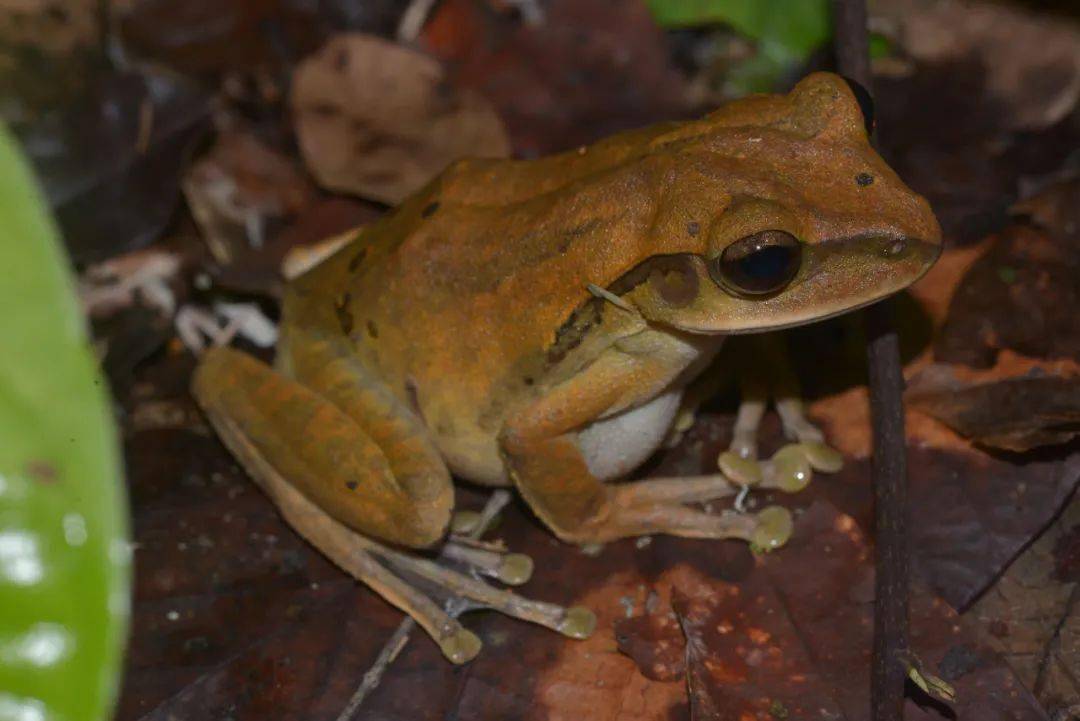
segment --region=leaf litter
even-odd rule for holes
[[[1069,124],[1070,75],[1045,70],[1061,42],[1047,43],[1017,72],[1040,66],[1047,87],[1020,87],[1007,61],[1023,50],[997,44],[997,57],[983,86],[964,64],[990,47],[978,18],[996,9],[941,4],[956,22],[937,23],[963,40],[946,53],[897,37],[910,58],[880,89],[889,159],[913,185],[932,196],[952,243],[939,267],[901,308],[922,308],[903,322],[949,352],[908,354],[910,375],[936,365],[948,381],[929,386],[935,405],[909,409],[916,565],[925,580],[918,627],[936,630],[942,645],[919,648],[921,660],[959,688],[961,705],[985,699],[1035,713],[995,652],[1015,662],[1017,650],[990,640],[1027,624],[1049,650],[1037,669],[1019,671],[1041,700],[1056,711],[1076,702],[1051,672],[1074,659],[1070,615],[1016,614],[983,622],[981,631],[968,628],[978,605],[958,620],[946,604],[967,609],[1067,500],[1080,472],[1060,426],[1071,423],[1045,410],[1061,399],[1078,336],[1064,311],[1075,292],[1069,272],[1076,228],[1067,176],[1052,176],[1061,167],[1060,149],[1075,138]],[[225,2],[241,7],[229,27],[201,25],[222,3],[191,3],[188,16],[160,0],[139,0],[119,12],[124,48],[221,87],[220,97],[253,124],[224,139],[199,161],[239,188],[239,205],[268,218],[263,249],[251,248],[247,224],[210,203],[224,233],[203,222],[202,241],[217,233],[234,253],[213,263],[196,250],[182,254],[199,272],[181,274],[182,284],[205,274],[196,294],[264,304],[281,292],[280,259],[379,215],[377,204],[327,194],[326,187],[389,203],[426,181],[458,152],[526,155],[573,146],[626,127],[689,113],[694,97],[641,3],[545,2],[542,22],[523,23],[514,9],[447,0],[436,7],[417,44],[423,51],[363,35],[335,35],[346,27],[386,35],[396,26],[383,3],[368,3],[365,19],[344,23],[337,4]],[[466,671],[441,665],[433,645],[417,638],[405,650],[369,703],[375,718],[700,718],[710,709],[741,707],[761,718],[796,718],[803,705],[856,715],[866,683],[843,678],[830,664],[865,654],[865,639],[802,596],[812,588],[840,608],[866,608],[866,540],[869,525],[864,397],[856,389],[861,358],[813,391],[812,412],[849,456],[848,468],[785,501],[801,512],[799,531],[820,542],[757,559],[729,545],[656,538],[650,544],[611,544],[594,558],[557,544],[516,508],[506,540],[540,560],[534,584],[559,601],[596,605],[603,626],[591,640],[576,645],[483,613],[475,619],[487,649]],[[120,367],[142,578],[121,718],[336,716],[400,617],[364,589],[356,589],[287,531],[196,416],[185,393],[191,360],[159,329],[150,348],[133,340],[153,319],[132,317]],[[156,71],[115,72],[98,91],[92,78],[82,106],[121,108],[124,122],[101,135],[77,135],[102,153],[89,163],[57,162],[47,188],[63,200],[66,187],[87,188],[66,212],[69,245],[83,263],[102,260],[167,236],[170,243],[195,241],[186,208],[174,227],[181,177],[199,177],[188,157],[211,126],[202,90]],[[712,468],[730,417],[709,412],[658,467]],[[858,348],[858,333],[840,321],[796,335],[805,366]],[[372,66],[401,59],[403,84],[369,83]],[[679,680],[679,665],[689,666],[692,699],[682,680],[654,681],[618,650],[619,638],[653,676]],[[301,68],[314,67],[315,91],[301,87],[299,71],[289,96],[287,75],[314,51]],[[64,123],[50,120],[25,136],[45,148]],[[323,163],[336,142],[358,171]],[[364,47],[342,70],[327,49]],[[261,142],[291,170],[265,171]],[[346,102],[333,79],[369,85]],[[206,44],[177,41],[193,28],[210,30]],[[1004,405],[1011,383],[1039,389]],[[717,615],[748,620],[716,636]],[[470,129],[451,140],[418,126]],[[840,592],[827,585],[850,572],[857,576]],[[934,106],[939,112],[921,121],[911,108]],[[241,150],[228,162],[219,154],[223,142]],[[169,285],[180,306],[193,290]],[[772,652],[773,639],[787,639],[781,657]],[[803,695],[784,685],[800,674]],[[298,163],[325,189],[312,190]]]

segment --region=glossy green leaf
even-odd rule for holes
[[[656,21],[664,27],[687,27],[723,23],[757,43],[757,55],[732,68],[729,85],[736,94],[769,91],[784,71],[805,60],[815,50],[825,44],[831,34],[829,0],[649,0],[649,6]]]
[[[725,23],[744,35],[765,44],[767,52],[788,54],[803,58],[826,41],[830,33],[828,0],[649,0],[649,7],[658,23],[667,27],[695,26],[713,23]]]
[[[0,497],[0,721],[73,721],[109,719],[115,697],[129,608],[129,542],[117,436],[108,396],[92,354],[74,293],[71,271],[42,198],[10,135],[0,126],[0,309]]]

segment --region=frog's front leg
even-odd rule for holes
[[[291,526],[340,567],[417,620],[453,662],[466,662],[480,650],[480,640],[404,578],[422,578],[448,595],[550,627],[571,636],[589,635],[592,616],[587,611],[527,600],[463,574],[383,544],[376,539],[411,548],[428,547],[444,539],[454,501],[450,475],[421,422],[378,381],[347,356],[312,338],[301,358],[292,358],[291,369],[299,378],[291,379],[249,356],[227,348],[213,349],[203,358],[193,380],[193,393],[228,447],[277,506]],[[501,575],[502,561],[508,560],[509,582],[524,580],[519,555],[474,552],[459,560]]]
[[[812,469],[824,472],[837,472],[842,466],[842,455],[824,443],[824,434],[807,417],[798,379],[791,366],[782,334],[773,332],[743,338],[738,371],[741,400],[736,416],[731,443],[728,450],[719,456],[719,466],[726,475],[741,484],[752,486],[763,482],[788,491],[797,491],[809,482]],[[774,402],[782,425],[785,437],[794,442],[782,448],[770,460],[758,461],[758,432],[770,399]]]
[[[754,516],[727,511],[720,514],[706,513],[683,504],[731,495],[737,488],[721,475],[607,485],[591,471],[578,434],[596,421],[655,399],[671,381],[671,365],[662,360],[612,349],[599,357],[587,369],[555,387],[507,421],[500,439],[510,476],[537,515],[562,539],[577,543],[609,541],[613,539],[659,533],[698,538],[741,538],[767,548],[781,546],[790,534],[791,520],[786,510],[772,507]]]

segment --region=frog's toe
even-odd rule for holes
[[[763,470],[761,465],[755,458],[742,456],[735,451],[729,450],[720,454],[718,460],[719,470],[729,479],[736,484],[744,486],[754,486],[760,484],[763,478]]]
[[[531,578],[534,568],[533,560],[525,554],[507,552],[499,546],[477,542],[466,538],[452,537],[443,545],[442,556],[461,563],[481,574],[498,580],[508,585],[515,586],[524,584]]]
[[[514,586],[521,585],[530,580],[534,569],[534,562],[528,555],[517,553],[509,553],[504,555],[497,571],[497,576],[500,581],[508,585]]]
[[[464,664],[476,657],[482,648],[482,643],[478,636],[461,626],[438,641],[440,649],[446,658],[455,664]]]
[[[463,511],[456,511],[451,515],[450,532],[453,535],[470,535],[478,526],[481,519],[481,514],[476,511],[467,510]]]
[[[815,470],[827,473],[836,473],[842,469],[844,460],[840,452],[821,441],[805,441],[800,444],[806,458],[810,464]]]
[[[789,444],[780,449],[766,464],[766,485],[771,488],[776,488],[785,492],[794,493],[804,489],[812,479],[812,466],[802,445],[798,444]]]
[[[591,636],[597,626],[597,618],[591,610],[582,606],[575,606],[566,609],[565,615],[557,630],[565,636],[576,639],[585,639]]]
[[[750,540],[754,547],[767,551],[777,549],[785,545],[790,538],[793,528],[793,521],[790,511],[780,506],[769,506],[758,513],[755,527]]]

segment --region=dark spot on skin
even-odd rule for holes
[[[418,396],[418,391],[416,383],[412,378],[408,378],[405,382],[404,387],[405,395],[410,407],[418,416],[423,417]]]
[[[363,261],[367,252],[367,248],[362,248],[350,261],[348,265],[348,270],[351,272],[355,272]]]
[[[440,207],[440,203],[436,201],[425,206],[421,212],[421,216],[426,219],[430,217],[436,213]]]
[[[354,319],[348,307],[351,298],[350,294],[346,293],[338,298],[334,305],[335,312],[340,326],[345,335],[349,335],[353,329],[354,323]]]
[[[696,237],[700,232],[700,226],[699,222],[695,221],[690,221],[687,226],[687,230],[688,234],[692,237]]]
[[[570,351],[577,347],[585,338],[589,330],[599,325],[602,321],[601,315],[602,299],[596,298],[591,298],[577,308],[556,332],[555,340],[546,353],[547,361],[552,364],[562,361]]]
[[[599,218],[593,218],[576,226],[559,231],[561,239],[557,247],[560,254],[565,254],[572,244],[575,239],[589,233],[602,223]]]
[[[348,490],[353,491],[357,489],[359,484],[356,480],[345,481],[345,485]]]
[[[601,220],[598,218],[594,218],[568,229],[562,231],[565,236],[572,238],[582,236],[596,228],[600,224]]]
[[[530,386],[530,387],[534,385],[535,381],[533,378],[529,377],[524,377],[523,381],[526,386]]]
[[[874,181],[874,177],[870,174],[865,172],[858,174],[855,178],[855,182],[861,187],[865,187],[871,185]]]
[[[379,335],[377,326],[374,321],[368,320],[366,326],[369,336],[374,339],[377,339]]]

